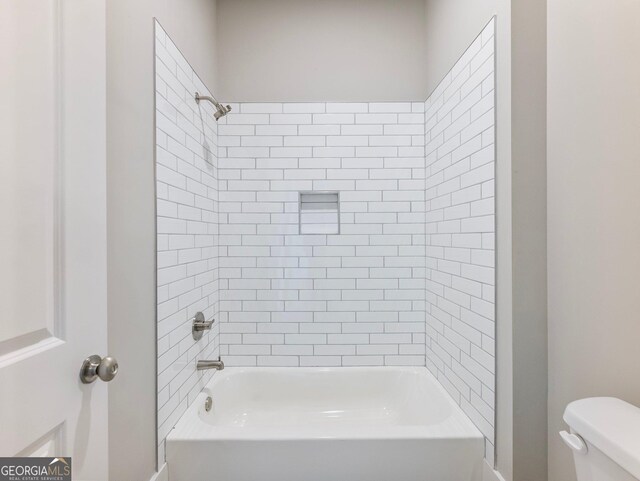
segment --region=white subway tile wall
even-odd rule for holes
[[[211,95],[160,26],[156,24],[158,288],[158,419],[159,461],[164,462],[164,438],[213,372],[196,373],[195,359],[222,356],[227,366],[303,366],[426,365],[486,436],[486,459],[493,460],[495,387],[495,233],[494,207],[495,153],[494,24],[493,20],[465,53],[426,102],[338,103],[232,103],[232,113],[215,123],[212,106],[192,100],[195,90]],[[299,234],[299,193],[310,192],[340,192],[340,234]],[[191,337],[189,319],[199,310],[219,321],[197,344]]]
[[[425,103],[426,161],[426,273],[427,365],[485,436],[486,458],[492,463],[494,455],[495,365],[495,95],[494,23],[493,19],[460,59]]]
[[[221,351],[227,365],[266,366],[306,366],[425,365],[425,209],[424,102],[377,103],[243,103],[233,105],[233,113],[219,122]],[[326,191],[340,192],[340,234],[299,235],[299,192]]]
[[[218,218],[217,128],[211,105],[205,102],[198,105],[194,99],[195,92],[211,95],[160,25],[155,23],[156,104],[156,178],[157,200],[157,271],[158,399],[158,465],[164,464],[164,446],[166,436],[212,375],[213,371],[195,371],[195,359],[216,359],[219,353],[219,330],[218,323],[197,342],[192,337],[190,319],[201,310],[207,320],[219,317]]]

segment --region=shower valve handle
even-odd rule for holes
[[[192,335],[194,340],[198,341],[203,337],[204,331],[211,330],[213,323],[216,321],[213,319],[206,321],[203,313],[198,311],[192,320]]]

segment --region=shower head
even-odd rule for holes
[[[226,115],[231,111],[231,105],[224,106],[219,103],[214,97],[208,96],[203,96],[196,92],[195,97],[196,102],[198,103],[202,100],[206,100],[210,102],[215,106],[216,110],[214,117],[216,121],[222,117]]]
[[[217,109],[215,113],[214,114],[214,118],[217,120],[222,117],[227,115],[231,110],[231,106],[229,105],[225,106],[219,105],[217,105]]]

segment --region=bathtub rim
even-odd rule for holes
[[[432,373],[425,367],[403,366],[356,366],[334,367],[255,367],[239,366],[226,368],[215,374],[198,394],[166,437],[166,442],[213,441],[236,441],[241,442],[262,441],[314,441],[318,440],[349,441],[430,440],[436,441],[455,440],[484,441],[484,436]],[[206,397],[212,394],[212,389],[225,378],[245,372],[346,372],[368,371],[373,373],[390,370],[411,373],[426,377],[435,390],[447,403],[452,413],[442,422],[430,425],[409,425],[365,426],[334,426],[330,428],[297,426],[283,428],[219,426],[209,424],[200,419],[200,412],[203,408]]]

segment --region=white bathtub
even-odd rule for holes
[[[480,433],[448,395],[426,368],[231,368],[218,372],[168,436],[166,450],[170,481],[480,481],[483,455],[483,439]],[[211,411],[205,412],[205,400],[209,395],[213,400]]]

